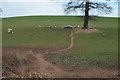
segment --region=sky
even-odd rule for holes
[[[24,16],[40,15],[42,15],[67,15],[65,14],[64,14],[64,10],[63,5],[66,1],[71,1],[69,0],[2,0],[2,4],[0,4],[0,8],[2,9],[2,17],[9,17]],[[99,16],[110,17],[118,17],[118,2],[115,2],[115,0],[113,0],[110,2],[106,1],[109,5],[113,7],[113,9],[112,13],[108,15],[109,14],[99,14]],[[78,15],[76,16],[80,15],[84,15],[85,14],[80,11],[76,12],[78,13],[71,12],[73,13],[67,14],[68,15],[73,16],[74,14],[74,16]],[[99,13],[95,11],[90,11],[90,15],[96,15]],[[104,0],[92,0],[90,1],[105,2],[105,0]]]

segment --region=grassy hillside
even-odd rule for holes
[[[82,33],[76,34],[74,37],[74,42],[75,44],[71,50],[64,52],[66,54],[58,54],[50,55],[48,58],[51,60],[57,61],[69,65],[81,66],[88,67],[88,65],[92,67],[94,66],[94,67],[111,68],[115,68],[117,67],[118,55],[118,19],[116,18],[110,18],[98,17],[94,19],[91,18],[90,21],[89,26],[90,24],[90,28],[95,28],[102,32],[100,33],[89,33],[91,34]],[[65,47],[69,45],[70,43],[69,36],[70,32],[71,31],[60,28],[67,24],[76,26],[78,25],[82,26],[83,22],[83,18],[81,17],[74,17],[66,16],[68,17],[62,16],[44,16],[36,17],[32,16],[34,17],[25,17],[7,18],[3,19],[3,47],[18,46],[28,46],[32,47],[36,46],[43,47],[55,47],[53,46],[61,47]],[[7,31],[8,28],[14,28],[15,34],[8,34]],[[57,26],[57,28],[48,28],[48,26]],[[43,28],[39,28],[38,25],[41,25],[42,27]],[[69,59],[66,61],[64,60]]]

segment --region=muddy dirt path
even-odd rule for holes
[[[68,73],[70,72],[65,72],[64,70],[60,68],[55,65],[53,65],[53,64],[49,62],[44,59],[43,55],[39,54],[36,54],[35,56],[38,60],[38,64],[35,66],[39,66],[36,71],[38,72],[36,73],[40,73],[41,72],[46,74],[48,78],[59,78],[69,76],[70,76],[72,75]]]
[[[39,61],[38,64],[40,64],[36,66],[40,66],[40,69],[38,69],[42,72],[46,72],[44,73],[51,75],[53,77],[58,77],[70,76],[72,75],[68,73],[70,72],[65,72],[64,70],[59,68],[60,67],[57,67],[51,63],[46,61],[45,60],[42,54],[38,54],[35,55],[33,54],[38,60]],[[72,32],[74,31],[71,30],[70,37],[70,44],[67,48],[61,49],[57,51],[52,51],[52,52],[48,50],[44,51],[46,52],[44,53],[43,54],[58,53],[61,52],[66,51],[72,48],[74,44],[74,39],[73,34],[76,34]],[[75,75],[77,75],[76,73]],[[67,74],[67,75],[66,76],[66,74]],[[64,75],[65,76],[63,76],[63,75]]]
[[[112,77],[116,77],[117,73],[118,73],[117,70],[111,70],[99,68],[93,68],[83,69],[85,68],[81,69],[78,69],[74,67],[70,68],[70,66],[65,67],[67,68],[62,68],[58,65],[45,60],[46,59],[42,56],[45,54],[33,54],[37,59],[38,62],[37,62],[35,66],[37,67],[31,72],[36,72],[38,74],[43,73],[47,75],[46,78],[78,78],[83,77],[81,78],[86,78],[97,77],[95,78],[99,77],[103,77],[105,78]]]
[[[50,76],[48,77],[52,77],[56,78],[57,76],[57,78],[66,77],[73,77],[73,74],[75,76],[79,76],[78,73],[70,73],[69,71],[65,71],[57,66],[45,60],[43,56],[44,55],[52,53],[59,53],[65,51],[66,51],[72,48],[74,44],[74,39],[73,34],[76,34],[72,32],[74,31],[71,30],[70,37],[70,44],[67,48],[61,49],[57,51],[52,51],[52,52],[48,50],[44,51],[46,52],[42,54],[35,54],[31,51],[32,54],[36,57],[38,61],[37,66],[40,66],[39,69],[37,67],[38,74],[39,72],[46,73],[48,75]]]
[[[70,45],[66,48],[61,49],[57,51],[52,51],[46,50],[45,54],[54,53],[60,53],[68,50],[72,48],[74,44],[74,36],[73,35],[79,32],[73,32],[73,30],[69,30],[71,31],[70,36]]]

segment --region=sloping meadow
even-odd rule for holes
[[[48,58],[52,61],[54,61],[62,63],[69,65],[73,65],[77,67],[81,67],[81,65],[85,67],[95,67],[108,68],[112,68],[117,69],[118,63],[118,19],[116,18],[110,18],[98,17],[93,18],[90,18],[89,27],[95,29],[99,30],[101,32],[97,33],[98,32],[91,33],[85,34],[87,33],[79,33],[75,35],[74,36],[74,43],[73,48],[67,51],[63,52],[63,54],[53,54],[48,56]],[[52,47],[63,48],[69,46],[70,42],[70,31],[71,30],[67,29],[62,28],[66,25],[72,25],[76,27],[77,25],[82,26],[83,22],[83,17],[62,16],[38,16],[34,17],[23,17],[9,18],[3,19],[3,47],[14,47],[18,46],[22,47]],[[14,30],[14,34],[8,34],[7,31],[8,28],[13,28]]]

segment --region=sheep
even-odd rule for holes
[[[12,28],[8,28],[8,31],[7,29],[8,34],[13,34],[14,33]]]
[[[71,29],[74,27],[70,25],[66,25],[68,26],[64,26],[64,28]]]
[[[81,27],[79,25],[76,27]]]
[[[43,27],[40,25],[38,25],[38,27]]]

